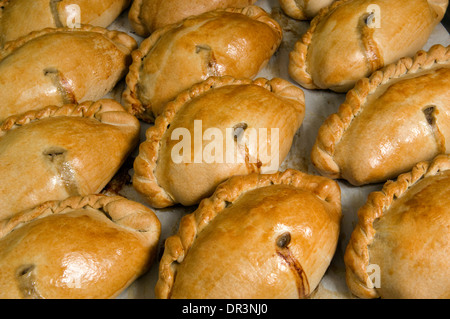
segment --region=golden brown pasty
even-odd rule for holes
[[[64,27],[73,25],[75,28],[77,23],[86,24],[103,27],[109,26],[119,15],[130,4],[131,0],[35,0],[2,0],[0,3],[0,44],[17,39],[33,31],[37,31],[46,28]]]
[[[79,105],[52,106],[9,118],[0,125],[0,220],[49,200],[61,200],[73,195],[86,195],[100,192],[113,176],[137,144],[139,139],[140,124],[136,118],[124,110],[120,104],[112,100],[101,100],[97,102],[85,102]]]
[[[138,35],[146,37],[155,31],[155,30],[173,23],[177,23],[188,17],[197,15],[220,8],[235,7],[244,7],[255,3],[257,0],[198,0],[194,1],[176,0],[166,0],[162,1],[156,0],[134,0],[129,12],[129,19],[132,27]]]
[[[410,172],[400,175],[397,180],[387,182],[381,191],[370,193],[366,204],[358,211],[359,222],[353,232],[345,254],[346,274],[347,284],[353,293],[362,298],[416,298],[423,299],[450,298],[450,188],[450,155],[439,155],[431,162],[420,162]]]
[[[182,298],[193,299],[228,298],[261,299],[280,298],[305,298],[315,289],[329,265],[335,250],[339,233],[341,213],[340,189],[337,183],[324,177],[309,175],[293,170],[271,174],[254,174],[233,177],[219,186],[211,197],[203,200],[196,211],[182,218],[177,234],[168,238],[165,243],[165,249],[159,267],[159,279],[155,289],[157,298]]]
[[[186,19],[181,23],[168,26],[156,31],[148,38],[142,42],[138,50],[133,52],[133,62],[126,78],[127,86],[123,95],[124,105],[128,111],[146,121],[152,121],[154,116],[160,115],[165,103],[174,98],[181,92],[195,84],[204,80],[211,76],[222,76],[227,75],[236,77],[253,78],[264,67],[280,44],[282,37],[282,30],[278,23],[274,20],[261,8],[254,6],[237,9],[221,9]]]
[[[279,0],[280,5],[284,12],[289,16],[295,19],[302,20],[308,20],[312,18],[318,14],[319,10],[331,4],[335,0]]]
[[[384,66],[394,62],[403,57],[411,57],[424,46],[434,28],[442,19],[448,4],[448,0],[393,0],[389,1],[369,0],[338,0],[319,13],[311,22],[310,28],[296,44],[289,58],[289,73],[294,80],[304,87],[310,89],[329,89],[339,92],[345,92],[352,88],[357,80],[367,76]]]
[[[10,219],[0,221],[0,298],[5,299],[29,298],[36,299],[73,299],[112,298],[117,296],[139,276],[143,274],[153,262],[160,235],[160,222],[152,210],[142,205],[119,196],[90,195],[85,197],[79,196],[71,197],[62,201],[49,201],[29,210],[19,213]]]
[[[320,128],[311,156],[313,163],[323,175],[334,178],[342,178],[354,185],[359,185],[385,181],[411,169],[415,163],[426,160],[430,160],[440,153],[447,153],[450,149],[450,49],[436,44],[427,52],[419,51],[414,58],[403,58],[357,83],[354,89],[348,92],[347,97],[337,113],[330,116]]]
[[[288,153],[294,137],[304,118],[304,95],[301,89],[282,79],[276,78],[269,81],[262,78],[253,81],[249,79],[235,79],[231,77],[212,77],[182,93],[173,101],[168,103],[162,115],[157,118],[154,125],[146,131],[146,140],[139,146],[139,153],[134,163],[133,187],[142,193],[153,207],[164,207],[180,203],[187,206],[197,204],[201,199],[211,195],[218,184],[231,176],[256,172],[275,172]]]
[[[0,52],[0,122],[9,116],[49,105],[61,105],[71,103],[77,103],[89,100],[95,101],[107,94],[126,73],[131,62],[131,51],[137,47],[136,41],[126,33],[104,29],[99,27],[84,26],[76,29],[63,28],[47,29],[34,32],[13,42],[9,42]]]

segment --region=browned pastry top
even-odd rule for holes
[[[51,106],[9,118],[0,125],[0,173],[1,177],[0,190],[0,220],[25,209],[28,209],[48,200],[61,200],[73,195],[86,195],[100,192],[113,176],[137,144],[139,137],[140,124],[136,118],[125,111],[119,103],[113,100],[100,100],[96,102],[86,102],[79,105]]]
[[[90,195],[85,197],[77,196],[61,201],[51,201],[20,213],[11,218],[0,222],[0,285],[0,298],[24,298],[73,299],[112,298],[116,296],[138,277],[145,272],[153,261],[160,234],[160,223],[153,211],[142,205],[119,196],[110,197],[101,195]]]
[[[218,184],[231,176],[253,172],[263,172],[276,171],[288,153],[294,136],[303,121],[304,113],[304,94],[301,89],[280,78],[269,80],[262,78],[254,80],[228,77],[210,77],[209,79],[196,85],[182,93],[173,101],[167,104],[162,115],[157,118],[154,126],[150,127],[146,133],[146,140],[140,145],[139,154],[134,163],[133,186],[142,193],[153,207],[164,207],[179,203],[186,205],[194,205],[204,198],[211,195]],[[213,151],[208,152],[208,148],[213,139],[217,140]],[[233,135],[239,127],[242,131],[239,139]],[[204,138],[208,130],[216,132],[213,136]],[[174,160],[174,155],[183,156],[180,160]],[[181,131],[185,136],[177,136]],[[183,149],[178,149],[184,144]]]
[[[219,186],[211,197],[202,201],[198,209],[193,213],[183,217],[177,234],[167,239],[164,254],[161,260],[159,278],[156,288],[156,297],[164,298],[304,298],[312,292],[320,281],[332,258],[337,242],[341,212],[340,191],[337,183],[324,177],[309,175],[293,170],[289,170],[282,173],[268,174],[254,174],[233,177]]]
[[[355,88],[348,92],[345,102],[340,107],[337,113],[330,115],[320,128],[317,139],[311,154],[312,161],[322,174],[334,178],[343,178],[356,185],[385,181],[411,169],[417,162],[432,159],[438,154],[445,153],[449,150],[450,136],[450,90],[450,49],[436,44],[427,52],[419,51],[414,58],[404,58],[376,72],[369,78],[363,79],[356,84]]]
[[[34,32],[7,44],[0,52],[0,99],[2,103],[0,107],[0,121],[3,121],[6,117],[49,105],[59,105],[89,101],[95,101],[105,96],[125,74],[131,61],[131,51],[137,47],[136,41],[126,33],[117,31],[112,31],[99,27],[83,26],[75,29],[67,28],[49,28]]]
[[[234,8],[220,9],[188,18],[177,24],[173,24],[157,30],[148,38],[143,41],[137,50],[133,52],[133,61],[126,79],[127,85],[123,95],[124,105],[130,113],[134,114],[146,121],[152,121],[156,115],[160,115],[165,104],[176,97],[180,93],[195,84],[203,81],[212,76],[232,76],[238,78],[254,78],[267,63],[280,44],[282,37],[282,30],[278,23],[273,19],[262,9],[256,5],[243,8]]]
[[[32,32],[47,28],[63,27],[70,26],[77,27],[76,23],[86,24],[107,28],[131,2],[131,0],[104,0],[100,1],[84,0],[35,0],[31,1],[27,0],[0,0],[0,47],[5,43],[26,35]]]

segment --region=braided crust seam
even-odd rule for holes
[[[115,223],[131,231],[137,232],[145,238],[147,242],[152,243],[159,238],[160,226],[160,222],[152,210],[141,204],[127,199],[121,196],[108,196],[100,194],[94,194],[85,196],[73,196],[61,201],[48,201],[39,205],[34,208],[24,211],[0,222],[0,239],[4,237],[14,230],[35,219],[42,218],[51,215],[60,214],[72,210],[89,207],[102,212],[106,215]]]
[[[86,101],[79,104],[68,104],[61,106],[52,105],[36,110],[31,110],[21,114],[11,116],[4,120],[0,125],[0,137],[10,130],[23,126],[29,123],[47,118],[62,116],[81,117],[94,119],[100,122],[115,125],[128,125],[132,126],[139,125],[138,121],[131,115],[127,113],[119,103],[111,99],[103,99],[96,101]]]

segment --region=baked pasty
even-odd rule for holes
[[[152,210],[142,205],[119,196],[90,195],[85,197],[77,196],[60,201],[50,201],[18,214],[11,218],[0,222],[0,287],[0,298],[5,299],[25,298],[30,299],[72,299],[113,298],[126,288],[153,263],[161,229],[160,222]]]
[[[0,52],[0,99],[1,103],[0,112],[0,122],[9,116],[49,105],[60,105],[72,103],[78,103],[89,100],[96,101],[109,92],[126,73],[131,60],[131,51],[137,47],[136,41],[126,33],[104,29],[99,27],[84,26],[76,29],[65,28],[49,29],[34,32],[15,41],[9,42]]]
[[[49,200],[61,200],[73,195],[86,195],[100,192],[113,176],[137,144],[139,139],[140,124],[136,118],[125,111],[121,105],[113,100],[100,100],[96,102],[85,102],[79,105],[52,106],[36,111],[30,111],[24,114],[10,117],[0,125],[0,220]]]
[[[315,289],[329,265],[334,253],[339,235],[341,212],[340,189],[337,183],[324,177],[310,175],[293,170],[271,174],[253,174],[233,177],[219,186],[211,197],[203,200],[196,211],[183,217],[177,234],[168,238],[165,243],[165,249],[159,265],[159,279],[155,289],[157,298],[218,299],[229,298],[261,299],[278,298],[305,298]]]
[[[319,133],[311,154],[312,162],[322,174],[332,178],[342,178],[354,185],[383,182],[411,169],[418,162],[431,159],[442,153],[447,153],[450,148],[450,49],[436,44],[427,52],[419,51],[414,58],[404,58],[376,72],[369,78],[363,79],[356,84],[355,88],[348,92],[347,97],[337,113],[330,116],[319,129]]]
[[[304,119],[304,94],[301,89],[282,79],[276,78],[269,81],[262,78],[253,81],[249,79],[235,79],[231,77],[212,77],[182,93],[173,101],[168,103],[163,113],[156,119],[155,124],[146,131],[146,140],[139,146],[139,153],[134,163],[133,187],[143,194],[152,206],[161,208],[179,203],[186,206],[197,204],[204,198],[211,195],[218,184],[234,175],[242,175],[254,172],[276,172],[289,151],[295,134]]]
[[[160,114],[165,104],[174,98],[185,89],[212,76],[222,76],[227,75],[239,78],[253,78],[264,67],[280,44],[282,37],[282,30],[278,23],[274,20],[261,8],[254,6],[237,9],[233,8],[221,9],[186,19],[181,23],[168,26],[157,30],[148,38],[142,42],[138,50],[133,52],[133,62],[126,78],[127,86],[123,95],[124,105],[129,112],[146,121],[153,121],[154,117]]]
[[[138,35],[146,37],[155,31],[155,30],[173,23],[177,23],[188,17],[197,15],[220,8],[235,7],[244,7],[253,4],[257,0],[198,0],[194,1],[176,0],[167,0],[163,1],[153,0],[134,0],[129,12],[129,19],[132,27]]]
[[[280,5],[283,11],[289,16],[295,19],[302,20],[308,20],[312,18],[318,14],[319,10],[331,4],[335,0],[279,0]]]
[[[64,27],[73,25],[76,26],[76,23],[86,24],[103,27],[109,26],[130,3],[130,0],[55,0],[51,1],[47,0],[2,0],[0,3],[0,44],[17,39],[33,31],[37,31],[45,28]]]
[[[390,298],[423,299],[450,298],[450,188],[450,155],[439,155],[431,162],[420,162],[410,172],[400,175],[396,181],[388,181],[381,191],[370,193],[366,204],[358,211],[359,222],[353,232],[345,253],[346,275],[347,284],[353,293],[362,298]]]
[[[289,75],[302,86],[309,89],[330,89],[337,92],[345,92],[352,88],[356,81],[389,64],[394,62],[403,57],[411,57],[425,45],[434,27],[442,20],[448,4],[448,0],[393,0],[389,1],[373,0],[338,0],[319,13],[311,22],[310,28],[296,44],[289,57]]]

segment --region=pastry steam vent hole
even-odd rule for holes
[[[198,54],[206,67],[206,72],[208,76],[220,76],[221,74],[220,70],[220,66],[218,65],[215,57],[214,52],[211,47],[207,44],[199,44],[195,46],[195,53]]]
[[[19,267],[17,271],[17,277],[23,277],[30,276],[31,272],[34,270],[35,266],[35,265],[30,264],[26,264]]]
[[[40,299],[43,297],[38,293],[36,286],[35,273],[34,275],[35,268],[36,268],[34,264],[26,264],[19,266],[16,272],[16,277],[18,281],[18,285],[19,289],[22,293],[25,298]]]
[[[60,162],[60,159],[64,157],[67,151],[67,150],[64,149],[59,147],[55,147],[47,150],[42,153],[52,162]]]
[[[291,240],[291,234],[288,232],[286,232],[277,237],[276,241],[276,245],[280,248],[286,248],[289,244]]]
[[[423,112],[427,121],[429,125],[434,125],[435,123],[435,117],[433,115],[436,109],[436,106],[432,105],[434,106],[429,106],[424,109]]]
[[[248,127],[247,123],[243,122],[241,123],[239,123],[233,126],[233,137],[235,141],[239,141],[242,137],[244,132]]]

